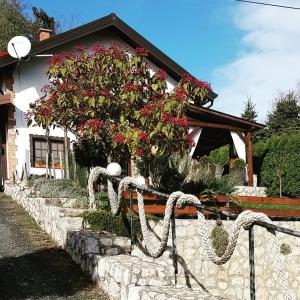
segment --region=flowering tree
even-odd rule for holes
[[[79,140],[94,140],[109,156],[115,151],[127,151],[133,156],[138,156],[145,160],[149,159],[154,150],[159,155],[182,151],[189,148],[194,142],[188,134],[186,113],[188,104],[191,101],[199,106],[207,103],[207,96],[211,89],[208,83],[198,80],[190,75],[184,75],[182,79],[173,90],[169,89],[166,80],[168,76],[164,70],[158,68],[155,72],[150,69],[147,59],[148,52],[142,48],[138,48],[131,54],[114,43],[113,45],[107,48],[100,45],[96,45],[88,49],[78,45],[72,52],[66,52],[52,57],[49,62],[49,70],[47,74],[50,84],[44,87],[45,96],[36,102],[28,117],[29,121],[34,119],[37,125],[45,127],[55,125],[65,128],[76,134]]]

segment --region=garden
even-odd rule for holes
[[[138,47],[131,55],[114,42],[109,48],[97,44],[90,48],[76,46],[73,51],[54,55],[49,61],[49,69],[46,75],[50,83],[43,88],[44,96],[35,103],[27,116],[28,124],[42,127],[47,130],[52,126],[57,126],[75,134],[77,141],[65,153],[63,160],[65,179],[41,178],[31,177],[30,182],[42,197],[54,198],[58,195],[64,198],[77,199],[74,205],[84,208],[90,208],[87,189],[89,173],[95,166],[104,166],[113,161],[122,162],[127,161],[136,168],[138,178],[147,186],[159,192],[168,194],[178,190],[195,195],[207,204],[226,210],[240,212],[247,208],[262,210],[297,211],[290,216],[298,215],[299,201],[285,201],[281,203],[272,201],[257,201],[235,196],[235,186],[240,184],[245,171],[245,162],[238,158],[229,160],[229,146],[221,147],[200,158],[192,159],[187,153],[195,143],[189,134],[186,113],[189,102],[202,106],[208,102],[208,95],[211,91],[210,85],[186,73],[173,90],[169,89],[167,80],[168,76],[164,70],[158,68],[155,72],[150,69],[147,59],[147,50]],[[300,138],[298,129],[299,123],[299,114],[294,118],[292,132],[284,133],[285,127],[280,126],[280,135],[276,131],[276,117],[288,110],[299,111],[299,106],[291,94],[277,102],[277,107],[269,118],[267,128],[255,133],[254,156],[254,168],[259,177],[259,183],[267,188],[268,196],[300,198],[299,157]],[[97,190],[95,197],[94,210],[84,214],[85,221],[94,229],[105,230],[115,233],[130,234],[123,224],[128,224],[128,202],[124,201],[123,215],[113,216],[110,211],[105,178],[100,177],[92,186]],[[163,198],[149,196],[150,201],[146,207],[152,214],[163,215],[165,202]],[[188,214],[196,214],[196,210],[185,209]],[[229,169],[228,174],[222,176],[222,172],[225,168]],[[290,126],[291,122],[286,122],[286,126]],[[153,219],[158,217],[148,215]]]

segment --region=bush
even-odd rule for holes
[[[185,184],[183,186],[182,190],[187,193],[198,194],[206,190],[210,190],[217,194],[222,195],[230,195],[234,193],[235,189],[235,181],[233,177],[229,175],[225,175],[220,178],[216,178],[212,176],[208,176],[196,182],[192,181]]]
[[[269,196],[280,196],[280,178],[281,180],[281,192],[283,196],[294,198],[300,198],[300,155],[300,132],[294,134],[283,134],[279,136],[273,136],[266,141],[263,145],[259,144],[258,150],[256,150],[256,154],[260,152],[262,159],[260,177],[260,184],[267,187],[267,192]]]
[[[79,200],[82,206],[86,206],[88,201],[86,191],[76,185],[71,180],[65,179],[50,179],[42,178],[34,181],[33,186],[35,190],[40,192],[40,197],[51,198],[74,198]]]
[[[90,230],[95,231],[106,231],[116,235],[121,236],[130,237],[130,217],[129,213],[125,213],[124,211],[117,215],[113,215],[110,211],[99,209],[100,210],[90,212],[86,212],[82,214],[83,219],[85,224],[89,224]],[[141,231],[139,219],[138,215],[134,214],[134,232],[137,237],[141,237]],[[148,221],[151,220],[157,222],[159,219],[153,215],[147,214],[146,217]]]
[[[230,146],[226,145],[215,150],[211,151],[209,156],[214,164],[217,165],[224,166],[228,163],[229,159],[229,147]]]
[[[218,220],[216,225],[213,229],[211,233],[210,238],[212,242],[212,245],[215,251],[216,255],[220,257],[224,254],[226,249],[229,242],[229,235],[227,231],[224,228],[222,224],[222,222],[218,222]]]

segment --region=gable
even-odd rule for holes
[[[112,31],[129,45],[133,48],[142,47],[146,49],[149,53],[148,59],[160,68],[162,68],[173,78],[178,81],[180,80],[183,74],[188,73],[186,70],[169,57],[138,33],[114,14],[111,14],[102,18],[52,37],[48,39],[37,43],[32,46],[31,56],[44,53],[50,50],[54,52],[56,48],[68,43],[77,41],[82,38],[108,29]],[[0,57],[0,69],[10,65],[16,63],[18,59],[14,59],[9,56]],[[208,98],[213,99],[218,96],[212,91]]]

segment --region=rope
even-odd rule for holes
[[[166,205],[163,223],[163,231],[161,239],[156,247],[150,237],[145,215],[143,195],[142,189],[145,187],[137,183],[133,177],[126,177],[119,182],[117,194],[115,191],[112,182],[108,177],[107,181],[108,187],[108,194],[112,213],[116,215],[119,211],[123,197],[123,192],[129,189],[131,184],[135,185],[137,189],[138,210],[143,238],[146,249],[150,255],[155,258],[160,257],[166,249],[169,235],[169,231],[172,214],[175,208],[181,208],[188,204],[194,205],[201,204],[200,200],[195,196],[178,191],[172,193],[167,200]],[[239,214],[233,225],[232,231],[228,238],[229,242],[223,255],[220,257],[216,254],[211,241],[206,223],[205,217],[203,213],[198,211],[197,213],[200,226],[201,239],[207,254],[211,261],[218,265],[225,264],[231,257],[234,251],[242,228],[248,230],[255,221],[262,221],[272,223],[268,216],[262,213],[255,213],[251,211],[245,211]],[[284,299],[289,300],[293,299],[289,288],[287,278],[280,255],[279,247],[275,232],[267,229],[270,239],[271,257],[273,265],[278,277],[279,283],[283,291]],[[88,185],[90,200],[90,207],[95,207],[95,201],[93,187],[93,183],[100,175],[105,176],[109,175],[106,169],[100,167],[96,167],[90,173]]]

